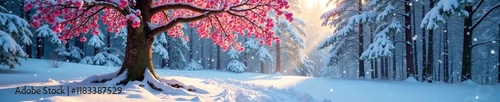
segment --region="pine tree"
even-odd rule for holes
[[[157,36],[156,36],[154,41],[153,42],[153,54],[158,54],[160,57],[160,66],[161,68],[166,67],[166,60],[170,59],[169,58],[169,51],[168,53],[167,48],[165,48],[168,43],[167,39],[166,34],[162,33]]]
[[[500,7],[500,3],[494,2],[493,6],[487,8],[481,12],[477,12],[487,1],[483,0],[473,1],[469,1],[447,0],[439,0],[435,5],[429,12],[428,11],[422,21],[421,27],[428,29],[435,29],[439,26],[437,23],[441,22],[445,22],[444,16],[451,15],[458,15],[464,17],[463,43],[463,47],[462,64],[461,81],[463,81],[471,79],[472,55],[472,49],[474,46],[472,43],[473,33],[475,28],[480,24],[481,24],[484,19],[489,16],[489,14]],[[479,19],[473,19],[473,17],[479,16]]]
[[[29,28],[30,27],[28,22],[22,18],[18,16],[7,13],[7,9],[0,5],[0,60],[0,65],[7,65],[11,69],[15,68],[15,65],[21,65],[21,64],[18,59],[18,57],[25,57],[23,58],[30,57],[25,53],[22,48],[19,44],[27,44],[27,45],[31,44],[31,40],[29,36],[33,36]],[[21,42],[16,42],[19,41]]]
[[[245,65],[238,60],[239,58],[240,51],[239,53],[235,48],[230,48],[232,49],[227,52],[227,53],[231,59],[231,60],[228,64],[226,69],[229,71],[239,73],[243,72],[248,68]]]
[[[114,67],[123,65],[122,64],[122,60],[119,58],[120,54],[115,53],[111,53],[111,48],[107,47],[105,47],[106,45],[103,41],[105,36],[104,35],[99,29],[92,31],[93,35],[92,36],[87,43],[89,45],[93,47],[94,47],[94,56],[87,56],[82,59],[79,63],[86,64],[95,65],[110,66],[114,66]],[[100,52],[99,53],[99,48],[101,48],[104,47],[104,51]]]
[[[332,46],[330,61],[329,59],[327,66],[335,65],[336,62],[340,53],[334,53],[339,51],[334,49],[340,49],[347,46],[333,46],[332,45],[349,37],[354,37],[356,34],[357,42],[357,56],[358,58],[362,55],[363,49],[363,24],[372,21],[375,17],[375,12],[371,11],[366,12],[362,9],[365,4],[363,4],[363,0],[330,0],[329,2],[333,4],[337,4],[338,6],[324,13],[321,17],[324,21],[322,25],[325,26],[335,27],[333,36],[329,38],[321,44],[320,43],[319,49],[323,49],[327,47]],[[365,71],[364,70],[364,60],[358,59],[358,78],[364,78]],[[356,30],[357,27],[357,32]]]

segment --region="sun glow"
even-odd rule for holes
[[[311,8],[313,7],[315,3],[319,3],[321,6],[323,12],[327,11],[335,7],[335,5],[333,4],[328,4],[328,7],[327,4],[329,0],[302,0],[303,2],[307,2],[308,7]]]

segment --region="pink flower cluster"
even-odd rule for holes
[[[293,14],[286,11],[289,7],[287,0],[207,0],[153,0],[152,8],[168,4],[172,5],[176,4],[180,5],[193,7],[199,10],[184,9],[186,8],[165,11],[154,14],[150,17],[152,21],[144,21],[141,13],[151,11],[142,11],[134,9],[134,3],[128,2],[131,0],[102,0],[98,1],[90,0],[26,0],[26,4],[24,8],[27,11],[36,8],[37,11],[34,15],[31,24],[35,28],[47,22],[56,33],[60,34],[59,38],[65,40],[81,34],[99,34],[98,28],[99,24],[97,23],[100,19],[107,27],[107,31],[112,32],[120,32],[120,30],[128,25],[133,28],[155,26],[149,28],[154,29],[158,26],[164,26],[169,24],[175,20],[182,19],[187,19],[195,17],[205,17],[193,22],[189,22],[190,26],[195,27],[200,38],[212,38],[214,44],[220,46],[224,51],[234,47],[239,51],[245,50],[241,43],[237,41],[238,35],[258,38],[262,44],[272,45],[272,42],[280,42],[279,38],[271,29],[275,26],[272,19],[266,15],[270,11],[275,11],[280,15],[284,15],[288,21],[293,21]],[[184,35],[180,24],[177,24],[166,31],[169,36],[176,38],[182,38],[187,42],[189,37]],[[103,6],[92,7],[96,3],[104,3],[109,5]],[[116,9],[121,9],[127,13],[124,15]],[[81,37],[79,41],[86,41],[86,37]],[[148,23],[152,25],[143,25]]]

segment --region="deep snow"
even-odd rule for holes
[[[88,77],[97,74],[106,74],[116,72],[119,67],[110,67],[86,65],[71,63],[64,63],[62,68],[50,68],[45,60],[30,59],[26,60],[21,60],[22,66],[10,71],[7,66],[0,66],[0,99],[2,102],[21,101],[169,101],[206,101],[210,102],[215,101],[240,102],[256,101],[275,102],[294,102],[321,101],[344,102],[456,102],[500,102],[500,85],[491,86],[487,85],[477,85],[470,81],[457,84],[421,83],[413,79],[408,79],[404,81],[359,80],[333,79],[296,76],[287,76],[278,74],[240,73],[225,72],[208,70],[186,71],[157,69],[156,71],[163,81],[170,80],[176,80],[188,86],[190,85],[199,90],[193,92],[181,89],[174,89],[162,92],[154,90],[149,87],[140,87],[141,82],[132,82],[125,86],[116,86],[124,88],[122,94],[109,94],[81,95],[71,94],[70,96],[62,95],[30,95],[14,94],[17,87],[28,86],[45,87],[43,86],[55,87],[61,85],[65,87],[90,86],[112,86],[111,84],[101,83],[97,84],[91,83],[79,82]]]

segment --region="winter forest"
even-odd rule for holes
[[[379,85],[375,82],[389,83],[395,87],[402,82],[415,82],[411,84],[428,91],[434,91],[431,87],[436,85],[444,90],[454,90],[464,86],[452,86],[467,83],[461,94],[431,99],[409,98],[416,102],[437,100],[454,101],[458,98],[467,97],[464,101],[498,101],[500,77],[500,21],[500,0],[495,0],[0,0],[0,78],[0,94],[14,94],[16,87],[31,85],[26,83],[40,80],[58,83],[40,85],[89,85],[84,83],[94,83],[98,85],[124,86],[127,98],[134,95],[135,85],[145,88],[151,97],[144,94],[131,98],[153,101],[226,101],[232,102],[251,101],[291,102],[320,101],[326,102],[335,101],[402,101],[409,96],[400,96],[400,99],[390,99],[373,96],[375,100],[369,100],[346,98],[351,96],[330,96],[317,93],[317,89],[332,93],[349,86]],[[70,101],[70,99],[50,96],[37,96],[32,98],[10,100],[15,101],[29,100]],[[6,78],[17,75],[30,80],[9,82]],[[210,85],[229,89],[220,92],[215,89],[211,89]],[[396,96],[398,90],[389,91],[389,97]],[[303,80],[292,84],[282,84],[292,80]],[[298,97],[293,98],[286,97],[287,92]],[[169,98],[163,94],[173,94],[175,98]],[[321,83],[314,90],[308,88]],[[273,80],[282,83],[273,86]],[[380,92],[385,87],[375,87]],[[487,89],[487,94],[477,94]],[[353,92],[367,93],[360,89]],[[82,95],[80,98],[91,99]],[[108,96],[112,97],[125,98],[120,96]],[[51,72],[59,75],[50,75]]]

